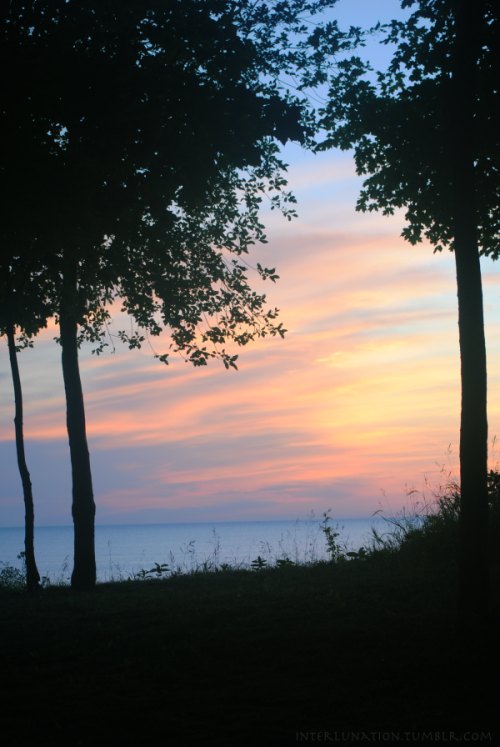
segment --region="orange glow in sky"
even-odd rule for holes
[[[277,306],[287,333],[284,340],[268,337],[239,350],[239,371],[226,371],[219,362],[198,370],[174,357],[168,368],[153,359],[149,346],[133,352],[118,344],[115,352],[96,357],[85,347],[80,354],[98,522],[198,521],[305,517],[313,509],[317,514],[331,507],[337,519],[371,515],[379,506],[383,489],[395,510],[404,503],[404,485],[420,487],[426,475],[436,482],[450,443],[454,465],[458,453],[460,390],[456,295],[453,255],[433,255],[430,245],[410,246],[399,237],[404,219],[354,213],[358,182],[349,155],[328,154],[321,160],[299,151],[289,179],[299,199],[299,219],[289,223],[270,214],[267,219],[269,244],[258,247],[249,262],[276,266],[280,281],[265,285],[270,305]],[[52,339],[58,330],[52,325],[20,359],[25,399],[25,435],[40,523],[70,523],[71,493],[60,350]],[[13,443],[13,398],[6,346],[3,342],[0,439],[11,473],[2,488],[0,508],[3,525],[22,524],[22,496]],[[489,412],[491,436],[498,432],[500,366],[498,322],[499,310],[495,263],[483,261],[489,369]],[[112,330],[128,324],[116,310]],[[160,353],[168,348],[168,335],[154,343]],[[259,277],[250,275],[257,291],[262,287]]]
[[[98,524],[305,518],[313,509],[317,515],[331,508],[333,518],[369,517],[385,498],[395,511],[405,503],[405,486],[420,488],[426,477],[436,485],[443,464],[457,474],[460,409],[460,372],[454,256],[448,252],[435,255],[427,243],[412,247],[400,237],[405,215],[358,214],[354,208],[363,181],[356,176],[351,152],[329,152],[315,156],[290,143],[284,150],[284,160],[289,163],[289,187],[297,197],[299,218],[288,222],[271,210],[261,212],[269,243],[256,247],[247,261],[275,268],[280,278],[275,285],[250,271],[248,279],[255,292],[266,292],[270,308],[279,307],[286,338],[267,338],[227,352],[239,354],[238,371],[226,370],[219,361],[197,370],[173,354],[167,367],[155,360],[149,347],[130,351],[115,340],[116,352],[95,357],[89,344],[81,349],[80,359]],[[33,484],[37,524],[71,524],[71,477],[59,346],[52,341],[59,331],[52,323],[19,358],[24,395],[26,451]],[[0,526],[23,526],[24,509],[14,444],[14,397],[5,339],[0,340],[0,456],[2,464],[0,491]],[[500,310],[498,265],[482,259],[488,367],[490,439],[500,432]],[[401,3],[358,0],[339,4],[339,14],[357,9],[368,27],[383,9],[389,19]],[[128,328],[131,322],[115,309],[111,331]],[[167,352],[170,341],[167,333],[153,344],[158,353]]]

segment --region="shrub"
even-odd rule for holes
[[[4,563],[0,563],[1,566],[3,566],[0,572],[0,587],[6,589],[26,589],[26,575],[24,571]]]
[[[345,543],[342,544],[336,540],[340,534],[340,528],[338,524],[334,528],[330,526],[331,518],[329,515],[331,508],[328,511],[323,513],[323,520],[320,525],[321,530],[325,535],[327,550],[330,556],[330,561],[334,563],[343,562],[346,558],[346,548]]]
[[[403,511],[393,516],[382,516],[391,526],[391,530],[382,536],[373,529],[373,551],[381,550],[405,553],[425,553],[435,559],[455,558],[458,546],[458,525],[460,510],[460,485],[449,478],[445,485],[432,492],[433,500],[414,503],[410,512]],[[489,518],[489,548],[491,557],[498,556],[500,548],[500,473],[495,469],[488,472]],[[409,491],[409,496],[417,491]]]

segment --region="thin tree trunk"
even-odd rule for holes
[[[73,496],[72,511],[74,526],[74,568],[71,579],[71,586],[77,590],[85,590],[94,588],[96,580],[95,543],[95,510],[89,452],[87,443],[83,395],[78,363],[77,324],[75,313],[71,300],[61,303],[59,318],[62,350],[62,364],[67,406],[67,423],[72,469]],[[73,277],[65,277],[64,282],[68,284],[72,291],[76,291],[76,273],[72,272]]]
[[[481,30],[484,17],[484,6],[480,0],[462,0],[456,15],[456,31],[452,78],[453,178],[453,207],[454,235],[458,298],[462,391],[460,447],[461,497],[459,525],[460,533],[459,566],[459,626],[465,628],[484,626],[487,618],[489,597],[488,557],[487,426],[487,377],[481,276],[477,232],[474,156],[474,114],[476,94],[477,63],[481,50]]]
[[[40,584],[40,577],[36,563],[34,549],[34,506],[31,481],[25,458],[23,427],[23,404],[21,383],[18,364],[13,323],[9,321],[7,328],[7,336],[15,399],[15,435],[18,466],[22,482],[25,508],[25,546],[26,580],[28,592],[36,590]]]

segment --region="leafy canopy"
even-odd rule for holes
[[[258,333],[283,334],[273,323],[277,311],[262,312],[266,297],[251,292],[245,278],[246,267],[226,253],[245,254],[252,243],[266,240],[257,213],[263,194],[271,192],[272,205],[293,216],[292,196],[284,192],[283,165],[274,139],[303,141],[309,135],[299,100],[283,90],[279,75],[296,75],[297,88],[318,83],[325,75],[325,42],[309,45],[304,17],[334,4],[336,0],[278,3],[220,0],[69,0],[38,0],[34,3],[12,0],[2,18],[2,61],[11,71],[3,91],[1,180],[6,219],[0,228],[1,245],[9,247],[15,261],[33,268],[33,258],[44,267],[39,276],[54,308],[70,308],[88,339],[102,340],[107,304],[118,293],[126,311],[155,336],[165,324],[173,329],[174,344],[199,365],[213,354],[198,344],[197,324],[211,316],[201,342],[221,343],[230,336],[242,345]],[[120,335],[133,346],[142,344],[143,335]],[[326,45],[331,49],[336,32],[339,46],[351,44],[335,31]],[[261,276],[276,279],[274,270],[260,268]]]
[[[456,0],[402,0],[402,8],[418,6],[406,22],[395,20],[372,31],[383,35],[381,43],[397,45],[388,70],[376,73],[376,83],[367,75],[374,70],[357,56],[340,62],[338,74],[332,79],[327,104],[322,111],[322,125],[329,131],[319,150],[337,147],[354,150],[357,174],[368,175],[356,207],[361,211],[382,210],[385,215],[393,214],[396,208],[406,207],[407,226],[402,235],[414,245],[426,236],[440,251],[444,245],[453,250],[452,209],[452,152],[449,144],[452,139],[448,114],[451,103],[452,47],[455,31]],[[474,111],[475,131],[473,146],[475,164],[478,217],[478,238],[482,254],[498,258],[500,251],[500,30],[499,3],[487,0],[484,19],[483,44],[477,78],[477,94]]]

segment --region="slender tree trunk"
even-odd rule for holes
[[[74,568],[71,579],[71,584],[74,589],[85,590],[94,588],[96,580],[95,541],[95,510],[89,452],[87,443],[83,395],[78,362],[77,323],[70,292],[69,298],[61,304],[59,317],[62,351],[62,364],[67,406],[67,423],[72,469],[73,496],[72,511],[74,526]],[[70,271],[69,276],[63,279],[74,294],[76,287],[76,272]]]
[[[486,625],[489,596],[488,557],[487,426],[487,377],[481,276],[477,232],[474,156],[474,116],[476,92],[477,63],[481,50],[481,32],[484,16],[484,6],[481,0],[462,0],[457,6],[455,43],[452,78],[452,104],[451,108],[453,141],[453,218],[458,297],[462,392],[460,447],[461,501],[459,524],[460,534],[459,567],[459,624],[461,628],[482,627]]]
[[[15,434],[18,465],[22,482],[25,508],[25,547],[26,579],[28,591],[34,591],[39,587],[40,577],[36,563],[34,549],[34,506],[31,481],[25,458],[23,427],[23,404],[21,383],[18,364],[13,323],[8,321],[7,336],[15,399]]]

